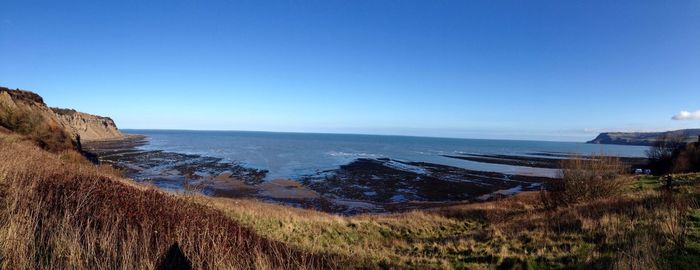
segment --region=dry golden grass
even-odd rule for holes
[[[370,215],[346,217],[247,200],[212,198],[197,195],[194,200],[202,204],[222,210],[228,216],[269,237],[309,251],[327,251],[344,256],[356,258],[353,267],[375,269],[389,268],[414,269],[546,269],[571,268],[594,269],[668,269],[669,262],[664,254],[672,254],[686,234],[684,224],[690,200],[681,193],[669,193],[652,188],[635,188],[627,182],[624,193],[616,196],[606,196],[554,209],[543,207],[538,192],[523,193],[513,197],[494,202],[471,204],[398,214]],[[692,181],[693,185],[700,184],[699,174]],[[634,185],[643,179],[634,179]]]
[[[57,155],[42,151],[29,143],[0,141],[0,236],[0,269],[155,269],[165,261],[172,259],[165,256],[171,248],[182,252],[194,269],[302,269],[331,268],[341,260],[317,253],[302,252],[275,241],[268,240],[212,209],[151,188],[140,187],[92,165],[79,161],[75,153],[67,152]]]

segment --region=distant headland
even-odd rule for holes
[[[601,133],[593,140],[586,142],[590,144],[606,144],[629,145],[651,146],[660,138],[667,136],[684,136],[688,142],[697,140],[700,135],[700,129],[682,129],[684,130],[679,130],[663,132],[615,132]]]

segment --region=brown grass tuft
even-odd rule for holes
[[[546,207],[551,208],[561,206],[565,206],[580,202],[584,202],[621,194],[625,187],[629,186],[629,177],[622,177],[628,169],[627,165],[617,157],[600,155],[587,158],[574,158],[561,161],[561,180],[550,182],[547,191],[542,193],[542,202]]]

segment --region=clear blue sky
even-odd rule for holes
[[[381,1],[300,1],[61,1],[1,0],[0,11],[0,86],[33,90],[42,95],[49,104],[113,117],[121,128],[298,131],[419,135],[458,137],[560,140],[579,141],[589,139],[602,130],[660,130],[700,126],[699,120],[670,120],[681,111],[700,111],[700,1],[457,1]]]

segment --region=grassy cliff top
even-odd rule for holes
[[[57,114],[62,115],[73,115],[79,112],[75,111],[77,110],[65,108],[51,107],[50,109]]]
[[[13,90],[6,87],[0,87],[0,93],[8,93],[13,99],[25,101],[29,101],[37,103],[44,104],[44,102],[43,98],[39,95],[33,92],[24,90],[17,89]]]

